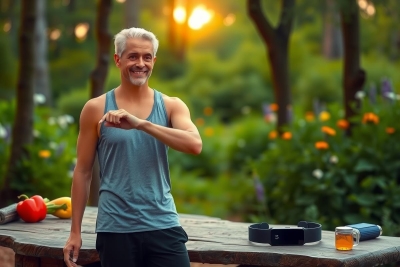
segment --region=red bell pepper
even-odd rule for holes
[[[17,212],[20,218],[24,221],[29,223],[33,223],[41,221],[46,217],[47,212],[47,208],[46,204],[44,200],[41,196],[37,195],[33,196],[30,198],[25,195],[21,195],[17,198],[22,199],[24,199],[18,203],[17,206]]]

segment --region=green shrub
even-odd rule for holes
[[[260,121],[259,116],[246,116],[232,124],[229,130],[230,141],[226,148],[226,153],[227,157],[226,160],[228,164],[229,171],[249,171],[248,164],[252,160],[258,159],[259,155],[268,147],[268,141],[267,137],[269,132],[274,129],[274,125]]]
[[[198,214],[217,217],[227,219],[241,221],[245,219],[245,214],[249,214],[255,211],[248,209],[254,207],[255,200],[252,179],[246,179],[245,176],[239,173],[231,174],[221,174],[211,179],[200,179],[198,173],[183,171],[179,165],[171,165],[171,172],[172,193],[179,213]]]
[[[289,141],[279,138],[274,140],[263,153],[261,159],[254,161],[252,165],[263,183],[265,190],[267,220],[272,223],[293,224],[302,219],[320,221],[326,229],[333,230],[336,226],[360,222],[376,223],[382,226],[386,235],[400,235],[400,228],[396,225],[400,224],[400,163],[398,159],[400,155],[400,145],[397,141],[400,136],[400,129],[398,125],[398,118],[400,114],[400,102],[378,97],[377,101],[372,103],[364,97],[360,113],[351,120],[356,124],[353,129],[351,136],[347,136],[344,130],[340,129],[336,123],[340,120],[343,113],[340,107],[333,105],[328,105],[327,110],[330,115],[329,119],[309,121],[299,118],[287,129],[293,135]],[[330,146],[324,149],[326,145]]]
[[[14,177],[11,183],[11,187],[28,195],[39,194],[50,199],[62,196],[69,196],[72,179],[72,173],[75,163],[75,152],[77,132],[73,117],[69,115],[62,115],[53,117],[54,111],[44,106],[36,106],[34,116],[34,138],[32,143],[26,147],[29,157],[22,160],[18,165],[18,176]],[[6,171],[11,144],[11,132],[15,109],[15,101],[9,102],[2,101],[0,104],[0,112],[8,116],[2,116],[0,123],[0,142],[0,174],[3,178]]]

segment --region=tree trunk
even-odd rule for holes
[[[336,8],[335,9],[335,4],[334,0],[326,0],[326,11],[322,14],[324,14],[324,21],[323,44],[323,54],[325,58],[330,59],[337,59],[342,57],[343,53],[343,45],[341,36],[340,25],[340,16]]]
[[[343,82],[343,91],[345,111],[345,119],[348,120],[355,115],[360,104],[360,101],[356,97],[356,92],[362,90],[366,77],[366,73],[360,66],[360,42],[359,37],[360,33],[359,20],[359,9],[356,0],[350,0],[350,1],[343,3],[341,7],[341,26],[343,35],[344,53]],[[355,103],[356,105],[356,110],[351,106]],[[351,128],[350,126],[348,134],[351,134]]]
[[[48,47],[47,29],[46,16],[46,0],[37,0],[37,16],[38,18],[35,29],[35,42],[36,40],[35,49],[35,53],[36,57],[35,64],[35,71],[34,92],[40,94],[44,95],[46,99],[46,105],[51,105],[52,101],[51,98],[50,81],[49,76],[47,55]]]
[[[253,21],[257,29],[268,49],[268,57],[272,72],[272,79],[274,90],[274,94],[276,102],[278,105],[277,128],[280,132],[283,126],[289,124],[291,119],[291,96],[289,80],[289,68],[288,51],[289,39],[293,22],[293,13],[295,4],[294,0],[283,0],[279,23],[277,27],[273,28],[268,20],[263,13],[260,0],[247,0],[248,14]]]
[[[96,23],[96,33],[98,50],[97,55],[97,64],[95,68],[91,74],[91,93],[90,98],[94,98],[100,96],[104,91],[105,82],[108,74],[108,69],[110,58],[110,49],[112,40],[112,36],[108,29],[109,20],[109,16],[111,12],[112,4],[112,0],[100,0],[98,4]],[[94,206],[98,206],[99,178],[99,170],[98,161],[97,156],[95,162],[93,169],[91,187],[89,199],[89,205]]]
[[[177,44],[177,30],[178,26],[174,18],[174,16],[175,0],[168,0],[169,11],[168,18],[168,38],[167,36],[169,50],[170,50],[172,54],[176,56],[177,54],[177,50],[178,50],[176,46]]]
[[[96,23],[97,52],[97,63],[95,68],[91,74],[91,93],[90,97],[92,98],[100,96],[104,91],[104,87],[108,72],[108,68],[110,59],[110,51],[112,39],[112,35],[110,33],[108,28],[109,20],[109,16],[111,12],[112,4],[112,0],[99,0],[98,5]]]
[[[35,51],[34,47],[35,43],[35,29],[37,21],[37,0],[21,0],[21,23],[19,33],[19,65],[16,94],[17,108],[12,133],[11,151],[5,176],[3,188],[0,192],[0,207],[13,202],[17,202],[17,196],[21,194],[15,185],[22,182],[21,175],[28,175],[21,173],[20,164],[22,159],[29,156],[25,148],[28,144],[32,143],[33,137],[33,118],[34,106],[33,99],[34,85]]]
[[[126,0],[125,3],[125,28],[138,27],[139,27],[140,23],[140,0]]]
[[[193,5],[192,0],[186,0],[185,4],[186,14],[185,22],[180,25],[180,30],[181,36],[180,41],[180,45],[178,49],[177,55],[177,59],[182,62],[185,61],[186,57],[186,52],[189,45],[191,31],[189,25],[189,19],[191,14],[193,10]]]

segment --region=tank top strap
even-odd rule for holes
[[[169,119],[167,113],[162,93],[154,89],[155,97],[154,96],[155,101],[154,106],[154,112],[156,116],[157,116],[161,123],[159,124],[170,127]]]
[[[104,110],[104,114],[108,112],[110,110],[115,110],[117,109],[115,97],[115,93],[114,92],[115,88],[106,93],[106,98]]]

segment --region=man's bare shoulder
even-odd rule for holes
[[[106,93],[102,95],[94,98],[89,99],[85,104],[82,110],[81,117],[84,116],[88,116],[93,118],[94,119],[99,119],[103,116],[105,104],[106,97]]]
[[[179,97],[173,96],[169,96],[165,94],[162,93],[162,95],[164,102],[168,105],[179,105],[184,104],[185,106],[185,104]]]

